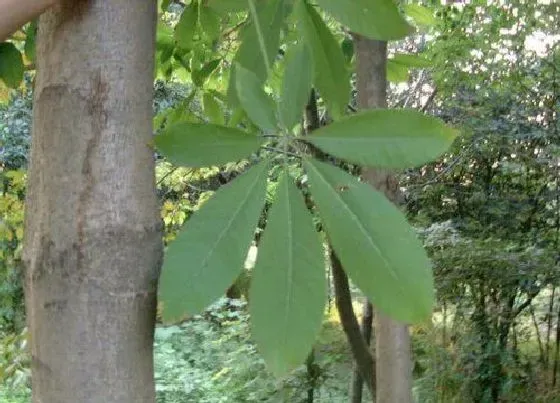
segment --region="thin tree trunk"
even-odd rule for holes
[[[154,177],[154,156],[150,144],[152,136],[152,99],[156,1],[95,0],[89,1],[66,0],[41,17],[39,24],[32,146],[26,206],[24,256],[26,271],[26,301],[32,362],[33,403],[147,403],[155,401],[152,349],[156,302],[156,290],[162,254],[161,229]]]
[[[354,359],[357,368],[362,378],[370,381],[366,385],[373,397],[375,390],[375,362],[367,344],[360,330],[360,327],[353,310],[351,295],[347,276],[336,254],[331,250],[330,254],[335,291],[335,296],[337,308],[343,329],[347,337]]]
[[[442,346],[445,347],[447,346],[447,305],[444,301],[443,304],[443,308],[442,306],[443,314],[443,318],[442,323],[443,321],[442,334]]]
[[[549,301],[548,311],[547,316],[547,327],[545,339],[545,366],[544,364],[545,369],[549,369],[550,355],[550,342],[552,330],[552,320],[554,307],[554,303],[556,287],[553,286]]]
[[[371,342],[373,319],[373,305],[364,297],[364,304],[362,314],[361,332],[365,343],[369,346]],[[352,381],[351,398],[351,403],[361,403],[362,401],[364,380],[360,373],[359,368],[355,365]]]
[[[405,325],[388,318],[378,311],[375,316],[376,352],[377,356],[376,361],[376,390],[377,402],[384,403],[407,403],[412,402],[412,372],[409,328]],[[386,95],[387,91],[386,71],[387,51],[387,43],[368,39],[354,34],[355,47],[357,55],[357,74],[358,106],[362,109],[387,107]],[[364,179],[379,190],[384,192],[389,199],[398,204],[399,198],[398,183],[394,176],[388,171],[377,169],[365,169],[362,174]]]
[[[555,353],[553,366],[552,383],[552,387],[556,386],[557,380],[557,375],[560,358],[560,309],[558,309],[557,319],[556,324],[555,347]]]
[[[538,345],[539,349],[539,360],[544,367],[545,358],[545,354],[542,339],[538,322],[536,316],[534,308],[534,307],[531,303],[530,307],[530,311],[532,320],[535,330]]]

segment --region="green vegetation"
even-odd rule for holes
[[[333,280],[326,262],[332,248],[350,279],[356,313],[365,298],[391,317],[411,323],[415,399],[419,402],[560,402],[560,92],[560,5],[542,1],[476,2],[440,6],[441,1],[405,2],[398,9],[388,0],[363,1],[317,0],[317,6],[303,0],[212,0],[181,3],[160,0],[157,39],[153,145],[166,251],[161,279],[154,349],[157,402],[349,402],[354,363],[334,305]],[[30,360],[26,342],[22,265],[23,216],[29,146],[33,71],[31,65],[33,25],[0,46],[0,82],[13,89],[0,88],[0,386],[0,402],[27,403],[30,398]],[[358,112],[354,76],[357,51],[348,30],[377,39],[391,40],[387,68],[389,108]],[[358,177],[362,166],[398,170],[404,206],[397,206]]]

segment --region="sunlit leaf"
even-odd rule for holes
[[[408,67],[423,68],[432,67],[432,62],[424,57],[416,54],[397,53],[390,59],[394,62]]]
[[[317,130],[305,137],[305,141],[310,142],[324,151],[335,156],[360,165],[381,167],[398,168],[414,167],[433,160],[446,151],[454,140],[456,135],[455,131],[438,119],[413,110],[403,109],[377,109],[350,116]]]
[[[203,167],[215,165],[222,165],[228,162],[236,161],[247,157],[258,149],[263,143],[261,138],[234,128],[210,124],[191,123],[181,122],[165,128],[162,133],[155,137],[155,143],[158,149],[174,164],[192,167]]]
[[[405,4],[404,9],[405,13],[413,20],[415,24],[420,25],[427,26],[431,26],[436,25],[437,21],[432,10],[427,7],[417,4]]]
[[[391,40],[400,39],[411,33],[411,28],[400,14],[395,4],[394,0],[354,0],[350,1],[332,0],[316,0],[317,4],[344,25],[354,32],[373,39],[386,40]]]
[[[261,240],[256,264],[252,274],[249,302],[253,335],[259,351],[264,358],[268,368],[277,376],[283,376],[303,362],[311,349],[321,326],[326,299],[326,281],[323,249],[310,214],[306,207],[303,197],[290,177],[285,172],[279,181],[276,199],[269,213],[267,225]]]
[[[427,320],[430,316],[434,300],[434,288],[431,265],[421,243],[401,212],[378,191],[336,167],[316,160],[308,160],[303,163],[308,176],[312,196],[330,241],[345,270],[353,281],[368,297],[377,308],[395,319],[407,322],[417,322]]]
[[[166,252],[159,287],[159,298],[163,305],[163,320],[167,322],[180,320],[186,316],[197,314],[225,293],[228,286],[232,284],[241,272],[265,202],[268,162],[261,162],[233,181],[219,189],[187,222],[175,240],[171,243]]]
[[[305,106],[309,100],[310,92],[313,81],[313,69],[311,52],[306,44],[300,43],[290,48],[286,55],[286,67],[284,73],[282,89],[279,105],[281,120],[285,128],[290,130],[298,123],[302,116]]]
[[[405,65],[398,63],[391,59],[387,60],[387,81],[396,83],[401,82],[407,82],[410,76],[409,68]]]
[[[321,95],[326,101],[328,108],[334,118],[338,119],[345,113],[350,96],[350,86],[349,73],[346,67],[346,61],[341,47],[336,40],[333,35],[313,6],[309,5],[302,0],[298,0],[296,4],[296,16],[303,35],[313,53],[313,59],[315,71],[315,84]]]

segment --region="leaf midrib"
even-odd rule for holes
[[[221,242],[227,231],[229,231],[233,223],[244,206],[245,206],[253,191],[260,179],[262,174],[266,167],[266,163],[263,162],[263,167],[261,167],[261,172],[256,176],[255,181],[251,184],[249,189],[242,201],[238,206],[231,218],[226,225],[219,235],[217,239],[213,244],[209,251],[202,261],[198,268],[195,278],[199,277],[211,256],[215,252],[217,245]]]
[[[320,172],[312,163],[313,162],[308,161],[308,165],[313,168],[316,173],[321,180],[327,185],[327,189],[340,201],[343,207],[349,214],[353,222],[355,222],[363,234],[367,235],[365,237],[377,252],[383,261],[389,272],[400,286],[399,278],[396,272],[392,268],[389,262],[385,256],[368,233],[368,232],[361,223],[357,216],[352,211],[341,197],[339,193],[333,190],[331,185],[329,183]],[[405,292],[404,291],[401,286],[401,291]]]

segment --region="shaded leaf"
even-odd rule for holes
[[[305,43],[299,43],[288,50],[286,57],[286,66],[284,74],[282,90],[279,105],[280,117],[284,127],[289,130],[293,128],[301,119],[305,107],[309,100],[310,92],[313,80],[313,69],[311,52]]]
[[[341,48],[331,32],[313,6],[309,5],[303,0],[297,1],[295,11],[300,28],[305,39],[313,52],[313,60],[315,71],[315,84],[324,99],[333,118],[338,119],[345,113],[350,96],[350,86],[349,73],[347,69],[344,55]]]
[[[262,83],[255,74],[239,65],[236,65],[236,77],[237,85],[236,89],[241,105],[245,110],[250,119],[263,130],[269,132],[275,132],[277,129],[277,125],[275,113],[275,105],[271,98],[265,93],[262,87]]]
[[[214,59],[207,63],[199,70],[193,70],[191,75],[193,82],[196,86],[203,87],[204,83],[208,78],[218,67],[220,65],[221,59]]]
[[[166,12],[168,10],[171,0],[162,0],[160,5],[160,9],[162,12]]]
[[[390,59],[394,62],[408,67],[425,68],[432,66],[432,62],[424,57],[416,54],[397,53]]]
[[[220,36],[221,30],[221,24],[220,17],[215,10],[206,6],[202,6],[199,11],[199,23],[202,29],[203,34],[205,39],[210,42],[216,39]]]
[[[24,52],[26,57],[30,62],[35,63],[36,51],[36,42],[37,24],[37,20],[33,20],[28,26],[26,30],[26,36],[24,48]]]
[[[349,38],[345,38],[342,42],[341,45],[342,51],[345,57],[347,63],[351,63],[352,60],[354,56],[355,51],[354,48],[354,44],[353,40]]]
[[[158,148],[173,164],[194,167],[204,167],[223,164],[244,158],[257,151],[263,142],[261,138],[234,128],[204,123],[191,123],[181,122],[165,128],[162,133],[155,137],[155,143]]]
[[[438,119],[413,110],[403,109],[376,109],[347,117],[315,131],[304,139],[328,153],[353,163],[368,166],[396,168],[405,168],[417,166],[433,160],[446,151],[455,139],[456,132]]]
[[[241,44],[234,58],[234,65],[231,71],[228,92],[229,103],[234,106],[238,106],[238,101],[236,91],[235,64],[238,64],[254,73],[262,84],[267,78],[267,71],[254,22],[252,20],[243,30],[241,34]],[[265,47],[267,52],[266,57],[270,65],[272,66],[279,47],[280,34],[285,14],[285,0],[262,0],[258,2],[257,13],[260,25],[263,29]]]
[[[311,349],[321,327],[326,299],[326,283],[324,254],[321,242],[311,217],[301,194],[287,173],[284,173],[279,181],[276,199],[270,210],[268,222],[260,243],[257,261],[252,273],[249,303],[253,335],[259,351],[264,358],[268,368],[278,377],[283,376],[304,362]]]
[[[401,39],[413,31],[400,14],[395,4],[394,0],[354,0],[350,1],[330,0],[317,0],[317,4],[341,23],[346,26],[352,31],[373,39],[384,40],[390,40]]]
[[[222,295],[242,271],[244,262],[265,202],[268,162],[261,162],[228,184],[220,188],[187,222],[176,238],[167,249],[159,286],[159,297],[163,305],[163,320],[167,322],[180,320],[186,316],[197,314]]]
[[[247,11],[248,7],[247,0],[207,0],[208,7],[212,8],[222,15],[226,15],[232,13],[237,13]]]
[[[401,212],[379,192],[338,168],[316,160],[308,160],[303,163],[308,176],[313,199],[317,206],[329,239],[345,270],[354,282],[367,296],[376,307],[392,318],[411,323],[425,320],[430,317],[434,300],[434,288],[431,265],[421,243]]]
[[[190,5],[186,6],[175,28],[175,32],[174,36],[178,46],[185,48],[190,48],[192,45],[198,22],[198,2],[193,1]]]
[[[12,42],[5,42],[0,44],[0,78],[5,84],[7,86],[11,88],[17,88],[23,79],[24,71],[23,59],[21,54]]]

